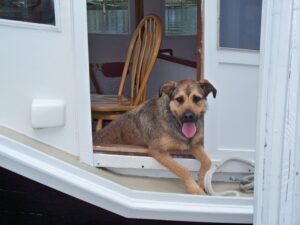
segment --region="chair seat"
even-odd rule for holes
[[[127,111],[132,109],[136,107],[134,105],[133,107],[131,100],[125,97],[120,97],[116,95],[93,95],[92,93],[91,98],[91,106],[92,112],[113,112],[111,111],[118,112]]]

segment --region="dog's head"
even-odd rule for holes
[[[197,130],[196,123],[201,117],[207,109],[206,97],[212,92],[213,96],[216,97],[217,90],[215,88],[211,83],[206,80],[195,81],[191,80],[183,80],[178,82],[174,81],[170,81],[165,83],[161,85],[159,92],[159,96],[168,95],[170,100],[169,104],[171,112],[181,125],[182,134],[187,138],[192,138],[196,134]]]

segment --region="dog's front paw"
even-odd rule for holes
[[[203,189],[204,189],[204,179],[198,179],[197,182],[199,186]]]
[[[206,195],[206,194],[202,188],[200,187],[199,186],[194,180],[192,180],[188,182],[185,182],[185,185],[188,193],[198,195]]]

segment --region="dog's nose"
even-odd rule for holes
[[[184,122],[193,122],[195,119],[195,114],[193,112],[189,111],[188,111],[186,112],[185,112],[183,116]]]

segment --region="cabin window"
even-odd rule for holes
[[[55,17],[54,0],[17,0],[13,1],[9,0],[0,0],[0,18],[3,19],[13,20],[20,21],[36,23],[43,24],[55,25]]]
[[[219,47],[233,48],[244,49],[259,50],[260,46],[260,32],[261,22],[262,0],[220,0],[220,13],[219,36]]]
[[[129,8],[128,0],[87,0],[87,9],[88,31],[89,33],[110,34],[129,34],[129,12],[128,8]]]
[[[168,35],[196,35],[197,33],[197,0],[165,0],[165,34]]]

